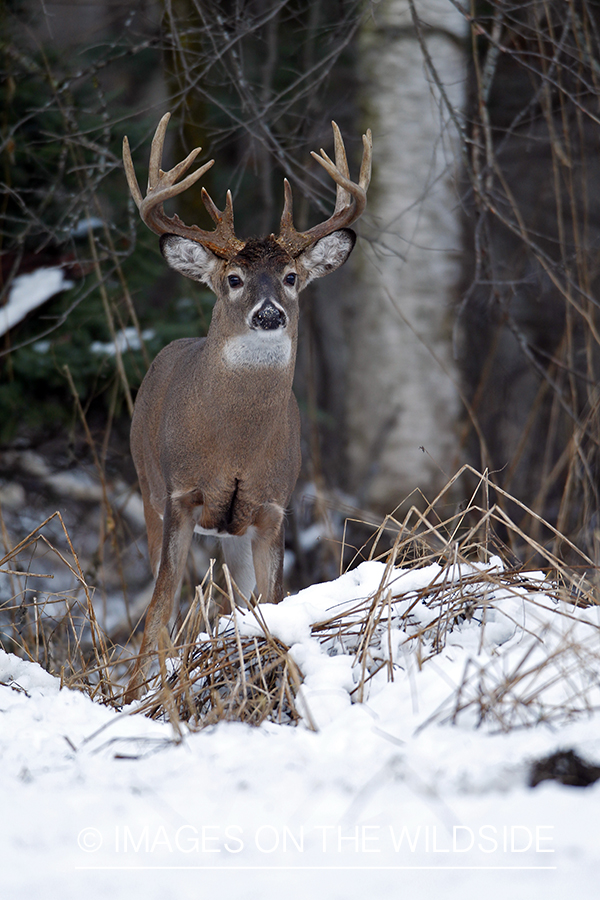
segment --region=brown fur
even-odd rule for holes
[[[312,279],[334,270],[346,260],[354,244],[354,233],[346,230],[332,233],[293,259],[271,238],[249,241],[231,261],[222,260],[201,244],[168,234],[161,239],[161,250],[170,264],[186,275],[209,285],[218,295],[207,338],[176,340],[161,351],[150,367],[137,396],[131,432],[131,448],[144,503],[150,559],[157,583],[148,609],[141,649],[123,699],[127,703],[139,696],[161,628],[168,623],[182,578],[195,526],[222,533],[225,556],[234,579],[247,595],[252,591],[265,602],[278,602],[283,596],[284,515],[300,470],[300,419],[292,388],[297,343],[299,291]],[[253,315],[265,302],[275,307],[282,322],[267,329],[255,325]],[[291,272],[297,274],[295,286],[285,283]],[[229,276],[240,278],[241,286],[230,286]]]

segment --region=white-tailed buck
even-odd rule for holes
[[[151,365],[137,396],[131,430],[131,450],[142,492],[151,565],[157,582],[147,612],[141,648],[123,699],[127,703],[139,696],[161,628],[168,623],[183,576],[193,532],[222,537],[224,558],[240,591],[249,598],[252,591],[265,602],[279,602],[283,592],[284,514],[298,476],[301,462],[299,412],[292,390],[298,333],[299,293],[310,281],[334,271],[346,261],[355,243],[355,234],[347,227],[364,212],[371,168],[371,134],[363,136],[364,149],[358,184],[351,181],[340,131],[334,122],[335,164],[322,149],[321,156],[312,153],[337,184],[335,210],[329,219],[305,232],[296,232],[292,219],[292,197],[289,182],[284,180],[285,199],[279,235],[243,241],[235,236],[231,192],[221,213],[203,187],[202,200],[216,227],[209,232],[165,214],[162,203],[192,186],[213,164],[213,159],[179,181],[200,151],[200,147],[167,173],[160,166],[169,113],[162,118],[152,142],[147,196],[141,197],[126,137],[124,141],[124,163],[129,187],[145,224],[160,236],[160,249],[168,264],[186,276],[209,286],[217,297],[207,337],[176,340],[162,350]]]

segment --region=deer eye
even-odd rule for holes
[[[241,287],[243,284],[242,280],[239,276],[235,275],[228,275],[228,282],[230,287],[235,288]]]
[[[288,284],[293,286],[296,282],[297,276],[295,273],[290,273],[286,275],[284,279],[284,283]]]

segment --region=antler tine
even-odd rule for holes
[[[143,199],[135,173],[129,143],[127,136],[123,137],[123,160],[125,173],[129,188],[133,199],[139,210]]]
[[[166,113],[160,121],[155,133],[151,146],[149,165],[148,188],[154,191],[163,181],[168,186],[173,186],[173,196],[184,191],[193,184],[214,164],[214,159],[208,162],[198,170],[187,177],[182,181],[175,185],[180,175],[186,172],[201,151],[200,147],[196,148],[190,152],[186,158],[167,172],[163,172],[160,166],[162,158],[167,127],[172,114]],[[165,199],[169,198],[165,194]]]
[[[201,196],[204,204],[214,222],[218,225],[225,222],[233,230],[233,205],[231,191],[228,190],[226,196],[226,204],[225,208],[222,212],[217,208],[212,199],[203,186]]]
[[[168,220],[162,209],[162,202],[182,193],[199,180],[214,164],[214,160],[210,160],[193,173],[189,175],[179,183],[174,183],[178,176],[188,168],[202,149],[198,148],[190,153],[188,157],[168,172],[164,172],[159,169],[159,179],[153,187],[149,187],[149,191],[139,207],[142,219],[148,224],[146,217],[153,218],[153,211]]]
[[[363,142],[363,154],[359,176],[359,185],[366,193],[370,184],[372,168],[372,134],[370,129],[368,129],[362,138]]]
[[[366,206],[366,195],[371,175],[372,137],[369,129],[363,137],[363,153],[358,184],[351,180],[343,139],[336,123],[332,122],[334,138],[335,164],[322,148],[319,155],[311,150],[311,155],[321,164],[336,184],[336,201],[333,214],[329,219],[305,232],[297,232],[293,226],[291,189],[286,178],[284,182],[285,201],[280,226],[280,233],[277,240],[292,256],[296,256],[309,246],[321,238],[353,223],[362,215]]]
[[[222,212],[217,208],[212,199],[203,186],[201,197],[206,208],[217,227],[215,230],[233,244],[237,243],[239,250],[243,246],[243,242],[238,241],[235,235],[232,197],[230,189],[227,191],[225,208]],[[217,247],[216,252],[220,253]]]
[[[287,178],[284,178],[284,207],[281,218],[280,227],[280,232],[288,231],[293,228],[293,197],[290,183]]]
[[[335,164],[336,168],[343,174],[345,178],[350,179],[350,175],[345,148],[340,130],[336,123],[332,122],[334,136]],[[336,202],[333,214],[337,213],[349,203],[350,199],[350,195],[340,184],[336,184]],[[324,154],[323,149],[320,153]]]
[[[171,112],[167,112],[160,120],[155,132],[151,145],[148,176],[148,188],[153,189],[159,184],[161,171],[160,166],[162,158],[167,127],[171,116]]]
[[[364,194],[364,205],[355,218],[362,214],[366,205],[366,192],[370,182],[371,173],[372,139],[370,128],[363,137],[363,155],[358,184],[351,181],[343,141],[338,126],[333,122],[336,162],[334,163],[323,149],[320,150],[321,157],[315,152],[311,150],[311,155],[321,164],[336,183],[338,191],[334,213],[339,211],[338,206],[339,193],[343,192],[349,200],[353,199],[357,203],[361,203],[363,199],[361,195]]]
[[[142,196],[135,173],[127,136],[123,142],[123,157],[125,172],[130,190],[144,223],[156,234],[173,234],[193,240],[206,246],[221,256],[229,259],[245,246],[235,235],[233,223],[233,209],[231,195],[228,191],[225,213],[220,213],[204,189],[202,198],[217,227],[212,232],[206,231],[195,225],[187,226],[177,216],[169,217],[164,211],[163,202],[185,191],[199,180],[214,164],[214,158],[180,181],[178,180],[190,167],[202,149],[197,147],[183,160],[166,172],[160,168],[170,113],[166,113],[159,122],[152,141],[149,164],[147,197]],[[205,196],[209,199],[208,205]]]
[[[222,217],[222,213],[217,208],[205,187],[202,187],[201,194],[201,198],[205,207],[215,224],[218,224]],[[228,196],[230,193],[228,190]]]

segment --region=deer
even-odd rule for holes
[[[343,139],[337,125],[333,122],[335,163],[324,150],[312,154],[336,184],[335,209],[328,219],[301,233],[294,228],[292,191],[288,180],[284,178],[284,202],[278,235],[241,240],[235,234],[231,191],[227,191],[225,208],[220,212],[203,186],[200,196],[215,228],[208,231],[165,213],[163,203],[193,186],[214,165],[214,158],[186,175],[202,148],[197,148],[167,172],[160,169],[170,112],[161,118],[151,144],[147,194],[143,197],[137,180],[127,137],[123,140],[123,162],[128,185],[142,221],[159,237],[160,250],[168,265],[186,277],[206,285],[217,295],[206,337],[176,339],[160,351],[148,369],[136,397],[131,427],[130,446],[142,497],[150,563],[156,584],[145,617],[141,646],[123,696],[124,706],[141,696],[161,630],[168,625],[183,578],[194,532],[219,538],[225,563],[243,600],[276,603],[283,598],[284,517],[301,468],[300,415],[292,389],[298,337],[299,293],[313,280],[333,272],[348,259],[357,238],[350,226],[363,214],[371,174],[372,138],[369,129],[363,137],[363,152],[358,183],[351,180]]]

